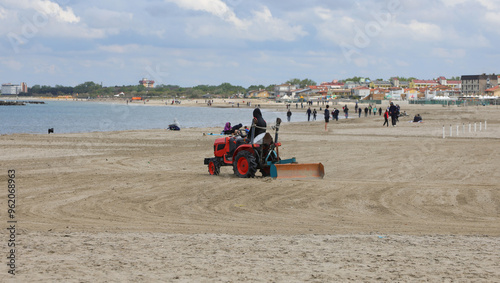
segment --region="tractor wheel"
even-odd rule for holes
[[[238,153],[233,163],[233,170],[236,176],[237,176],[241,178],[252,178],[254,177],[257,170],[257,165],[255,157],[251,152],[243,150]]]
[[[220,171],[220,164],[218,160],[214,159],[212,159],[211,161],[210,159],[208,166],[208,170],[210,175],[219,175]]]

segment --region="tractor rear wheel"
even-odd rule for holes
[[[240,177],[241,178],[252,178],[254,177],[257,170],[257,165],[255,156],[250,152],[245,150],[243,150],[238,153],[233,163],[233,170],[236,176]]]
[[[218,160],[216,159],[212,159],[211,161],[210,159],[208,166],[208,170],[210,175],[219,175],[220,171],[220,164]]]

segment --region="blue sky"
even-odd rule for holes
[[[141,78],[147,77],[161,84],[192,86],[200,84],[218,85],[225,82],[246,87],[257,84],[279,84],[293,78],[312,79],[318,83],[356,76],[387,79],[393,76],[416,77],[422,79],[430,79],[443,75],[447,77],[464,75],[500,72],[500,0],[386,0],[335,1],[317,0],[306,1],[256,0],[148,0],[144,1],[46,0],[0,0],[0,82],[37,84],[73,86],[86,81],[102,82],[105,86],[137,84]]]

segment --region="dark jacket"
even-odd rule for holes
[[[390,116],[394,116],[397,117],[398,113],[399,112],[397,107],[395,105],[391,105],[389,108],[389,114]]]
[[[253,112],[254,119],[256,119],[256,123],[255,136],[257,136],[262,133],[265,133],[266,131],[267,124],[265,120],[263,119],[262,114],[259,108],[256,108]]]

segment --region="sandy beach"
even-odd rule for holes
[[[321,162],[325,167],[325,178],[310,180],[275,180],[268,178],[238,179],[230,167],[222,167],[220,176],[210,176],[202,159],[213,156],[214,137],[202,134],[222,130],[213,128],[192,128],[179,131],[154,130],[41,135],[17,134],[0,136],[0,182],[5,188],[0,204],[3,227],[8,228],[8,170],[15,170],[16,192],[16,276],[8,274],[8,229],[3,229],[3,274],[0,281],[13,282],[346,282],[500,282],[500,120],[500,110],[497,106],[477,107],[444,107],[440,105],[403,105],[410,116],[401,118],[397,127],[382,127],[383,118],[379,116],[330,122],[326,133],[321,113],[315,122],[284,123],[280,129],[281,153],[282,158],[296,157],[300,163]],[[422,115],[424,123],[408,123],[417,113]],[[283,109],[283,105],[265,104],[262,107]],[[456,126],[467,131],[456,134]]]

